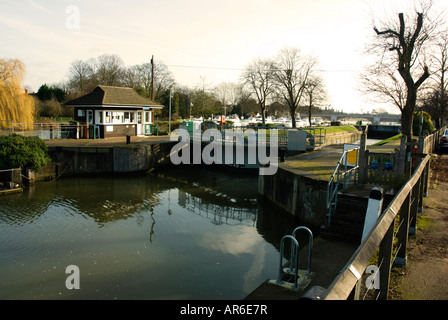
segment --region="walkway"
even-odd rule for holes
[[[281,167],[295,174],[297,174],[320,180],[328,181],[333,173],[337,164],[340,159],[343,152],[343,145],[331,145],[329,146],[320,148],[314,151],[287,158],[288,159],[284,163],[280,164]],[[372,152],[393,152],[395,148],[399,148],[400,144],[400,140],[396,140],[381,146],[367,146],[367,149]]]
[[[48,147],[62,146],[67,147],[90,147],[88,146],[97,147],[124,146],[126,146],[127,142],[126,137],[118,137],[114,138],[94,139],[60,139],[44,140]],[[130,136],[130,144],[148,144],[164,142],[170,142],[170,136],[165,135],[163,136]]]
[[[448,203],[444,200],[448,192],[448,153],[434,158],[431,164],[431,178],[428,193],[428,197],[423,200],[423,208],[415,237],[411,237],[408,253],[408,262],[406,267],[398,269],[392,279],[391,294],[391,299],[398,300],[448,300],[448,208]]]

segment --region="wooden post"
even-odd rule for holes
[[[400,148],[398,155],[398,159],[397,159],[395,168],[396,170],[396,174],[397,178],[402,179],[406,178],[405,177],[406,158],[407,142],[407,137],[404,135],[401,137]]]
[[[424,169],[418,181],[419,187],[419,195],[418,208],[418,212],[422,212],[423,210],[423,203],[424,187],[426,172],[426,165],[425,167],[425,171]],[[423,158],[419,160],[423,162]]]
[[[421,135],[420,134],[418,141],[418,150],[417,152],[421,154],[425,153],[425,136]]]
[[[392,254],[392,250],[394,234],[394,224],[395,219],[391,224],[382,241],[379,248],[379,253],[378,262],[381,264],[379,272],[380,278],[380,292],[378,298],[380,300],[387,300],[388,296],[388,291],[390,279],[391,260]]]
[[[420,184],[418,181],[413,187],[411,191],[411,201],[410,220],[409,234],[413,236],[416,232],[416,224],[418,207],[419,195],[419,190]]]
[[[397,254],[394,264],[400,266],[405,266],[407,261],[407,250],[409,230],[410,211],[411,203],[411,196],[412,188],[402,205],[399,216],[400,216],[399,224],[400,226],[397,236],[399,248]]]
[[[428,161],[425,168],[425,174],[424,185],[424,189],[423,196],[426,197],[427,197],[429,181],[430,169],[430,161]]]
[[[358,162],[359,166],[358,177],[358,182],[363,185],[366,181],[366,173],[365,169],[366,165],[366,133],[362,133],[361,136],[359,153]]]

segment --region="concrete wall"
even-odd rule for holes
[[[328,210],[326,207],[326,194],[328,181],[314,179],[299,175],[282,168],[281,163],[275,175],[259,176],[259,194],[282,210],[303,222],[319,227],[325,223]],[[346,143],[349,144],[359,143],[362,133],[361,131],[352,131],[326,135],[326,141],[325,145],[342,144]]]
[[[351,132],[347,132],[328,134],[326,136],[326,141],[325,145],[339,144],[343,144],[346,143],[351,144],[357,142],[361,139],[362,132],[360,131],[349,131]]]
[[[280,166],[276,174],[272,175],[259,176],[259,194],[287,213],[293,216],[303,222],[319,227],[325,223],[325,216],[328,211],[326,207],[326,195],[327,181],[317,180],[294,174],[284,169]]]
[[[49,180],[61,175],[67,176],[69,175],[93,173],[102,174],[144,172],[169,162],[169,155],[175,142],[167,142],[165,143],[159,143],[140,145],[133,145],[118,147],[48,147],[49,151],[53,160],[38,173],[34,174],[34,181]]]

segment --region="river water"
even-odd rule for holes
[[[210,168],[186,166],[164,168],[153,173],[132,176],[63,178],[50,182],[39,183],[20,194],[0,197],[0,299],[242,299],[267,279],[277,279],[279,258],[278,245],[282,236],[294,229],[291,220],[257,199],[257,177],[240,173],[219,172]],[[66,280],[71,274],[65,270],[70,264],[79,267],[80,289],[67,289]]]

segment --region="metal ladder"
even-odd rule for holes
[[[311,280],[313,275],[311,271],[311,262],[313,242],[313,236],[312,231],[308,228],[304,226],[300,226],[295,228],[291,235],[286,235],[282,237],[280,244],[280,257],[279,274],[277,279],[275,282],[277,284],[291,289],[297,291],[299,288],[298,279],[299,281],[299,244],[296,238],[296,234],[299,230],[303,230],[307,232],[309,236],[308,251],[308,266],[306,272],[301,272],[303,275],[304,281],[302,281],[302,287],[306,286]],[[289,268],[283,268],[283,260],[284,242],[289,239],[291,242],[290,259],[290,263]],[[294,276],[294,282],[291,284],[290,282],[284,283],[283,278],[285,273]],[[272,283],[275,281],[270,281]]]

